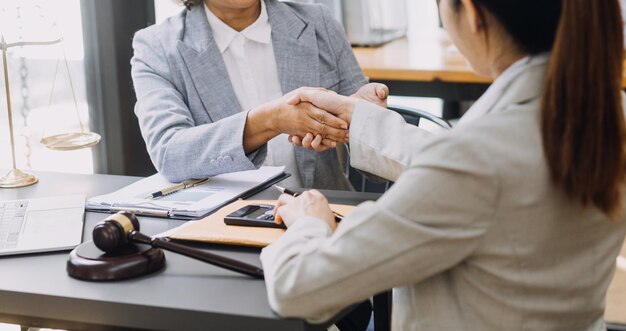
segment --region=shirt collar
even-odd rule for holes
[[[204,6],[206,15],[212,30],[215,41],[221,53],[224,53],[238,34],[242,35],[247,39],[260,43],[267,44],[271,43],[271,25],[270,27],[265,1],[261,0],[261,12],[257,20],[252,24],[242,31],[238,32],[226,24],[210,11],[205,2]]]
[[[529,69],[536,66],[546,65],[550,59],[550,53],[544,53],[533,56],[528,56],[517,61],[503,72],[458,122],[457,125],[462,125],[488,113],[494,108],[503,97],[509,86],[525,72]]]

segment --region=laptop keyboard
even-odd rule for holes
[[[26,200],[14,200],[12,201],[0,201],[0,248],[14,248],[17,246],[18,240],[25,218],[28,201]]]

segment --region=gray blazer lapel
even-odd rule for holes
[[[193,81],[194,86],[212,122],[218,121],[241,111],[241,107],[237,99],[221,54],[214,40],[203,6],[197,6],[187,12],[182,39],[178,41],[178,48]]]
[[[282,87],[284,94],[303,86],[319,85],[319,56],[317,44],[317,39],[314,27],[300,17],[286,5],[275,0],[266,0],[269,21],[272,27],[272,38],[275,56]]]
[[[305,21],[286,5],[275,0],[266,0],[269,21],[272,27],[272,39],[277,67],[282,89],[285,94],[304,86],[319,86],[319,58],[316,35],[314,26]],[[296,158],[304,186],[312,187],[314,178],[315,163],[318,158],[316,154],[301,148],[295,148]]]

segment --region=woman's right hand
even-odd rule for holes
[[[337,226],[333,213],[325,196],[317,190],[304,191],[298,198],[285,194],[281,195],[274,209],[275,220],[277,224],[285,223],[286,227],[290,227],[300,220],[307,216],[311,216],[326,222],[334,232]]]
[[[308,108],[314,107],[312,108],[320,109],[333,115],[345,121],[349,125],[352,119],[352,115],[358,100],[357,98],[342,96],[333,91],[319,88],[301,88],[286,96],[289,96],[287,103],[291,105],[299,105],[308,103]]]
[[[310,108],[321,109],[341,119],[350,124],[352,119],[352,115],[357,103],[358,99],[351,97],[342,96],[332,91],[318,88],[302,88],[294,91],[287,103],[294,105],[301,105]],[[336,147],[336,141],[322,135],[316,134],[308,131],[305,135],[290,135],[289,141],[299,146],[314,150],[318,152],[323,152]],[[342,142],[348,142],[347,140]]]
[[[347,141],[348,129],[349,123],[344,119],[310,104],[296,103],[291,101],[295,98],[301,95],[305,96],[306,88],[301,88],[290,93],[276,100],[267,103],[261,106],[269,115],[269,119],[271,119],[270,127],[277,133],[283,133],[293,135],[303,136],[308,132],[321,135],[326,138],[334,141],[341,142]]]
[[[304,92],[309,88],[300,88],[280,98],[266,103],[252,110],[248,114],[244,135],[244,148],[247,153],[257,149],[277,135],[283,133],[293,136],[303,137],[308,133],[312,133],[317,136],[323,137],[327,144],[336,146],[336,142],[348,142],[348,122],[326,111],[314,106],[309,103],[290,102],[300,95],[304,96]]]

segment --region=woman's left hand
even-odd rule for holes
[[[327,200],[322,193],[316,190],[309,190],[311,191],[306,191],[297,197],[295,197],[285,194],[281,195],[275,208],[275,221],[279,224],[284,222],[288,228],[304,217],[309,216],[317,218],[326,222],[331,228],[334,231],[337,225],[332,211]]]
[[[389,90],[387,86],[383,84],[379,83],[370,83],[361,87],[352,97],[358,98],[375,104],[386,109],[388,105],[387,101],[389,94]]]

